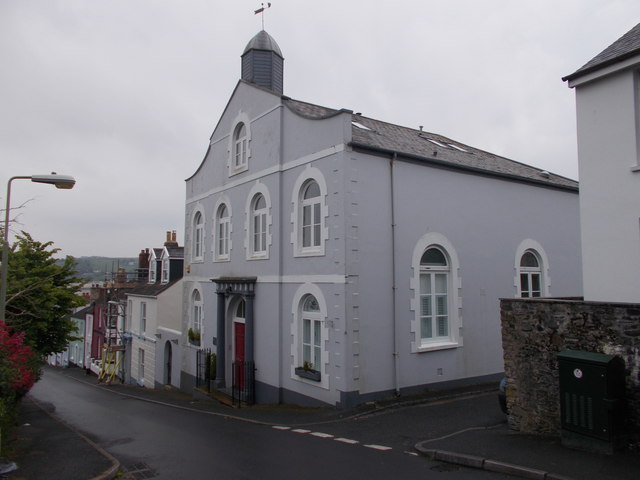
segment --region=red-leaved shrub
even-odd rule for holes
[[[24,332],[16,333],[12,333],[9,327],[0,319],[0,396],[7,398],[18,398],[26,394],[33,385],[37,378],[38,366],[38,361],[30,347],[24,344]]]

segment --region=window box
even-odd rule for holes
[[[201,340],[201,335],[199,331],[195,331],[191,328],[189,328],[188,333],[188,339],[190,344],[196,346],[200,346]]]
[[[318,371],[310,369],[306,369],[303,367],[295,367],[295,374],[300,377],[317,382],[321,382],[321,373]]]

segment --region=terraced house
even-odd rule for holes
[[[380,121],[346,109],[327,108],[283,96],[284,56],[274,39],[263,30],[249,42],[241,57],[241,77],[214,129],[205,158],[186,182],[182,387],[189,389],[196,383],[198,349],[211,348],[216,354],[216,388],[223,390],[235,385],[249,388],[258,403],[284,402],[348,406],[386,395],[411,392],[424,388],[497,379],[503,370],[498,299],[502,297],[575,295],[581,292],[578,186],[575,181],[474,148],[445,136]]]

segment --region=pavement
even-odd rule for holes
[[[428,431],[415,446],[416,452],[434,460],[527,478],[546,480],[637,480],[640,476],[640,453],[617,452],[612,455],[596,454],[562,447],[559,438],[525,435],[508,429],[505,416],[505,423],[490,427],[469,427],[439,438],[429,438]],[[18,469],[1,477],[14,480],[108,480],[114,478],[140,478],[133,471],[125,472],[116,458],[80,432],[56,417],[52,406],[38,403],[36,399],[28,395],[23,399],[19,425],[15,431],[8,461],[16,462]],[[45,367],[47,374],[59,374],[109,390],[116,394],[142,400],[258,424],[298,426],[340,421],[374,413],[391,415],[398,409],[476,395],[486,395],[488,391],[497,391],[497,385],[482,385],[453,390],[430,391],[417,396],[393,398],[347,410],[328,408],[304,408],[292,406],[256,406],[238,409],[233,409],[214,400],[197,400],[185,393],[159,389],[153,390],[124,384],[98,385],[95,376],[86,376],[83,370],[74,368],[64,369]]]

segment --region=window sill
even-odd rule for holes
[[[295,374],[300,377],[303,378],[317,382],[321,382],[321,374],[319,371],[311,370],[305,370],[304,368],[300,367],[296,367],[295,370]]]
[[[638,166],[634,166],[630,168],[631,172],[640,172],[640,165],[636,165]]]
[[[229,177],[235,176],[248,170],[248,164],[245,164],[240,166],[232,168],[230,172],[229,173]]]
[[[308,250],[300,250],[296,252],[294,256],[297,257],[308,257],[325,256],[325,252],[324,249],[310,249]]]
[[[419,346],[414,353],[419,353],[435,351],[451,349],[457,348],[461,345],[457,342],[445,341],[439,342],[426,343]]]
[[[230,262],[230,257],[219,257],[214,259],[214,263],[221,263]]]
[[[252,254],[246,258],[250,261],[257,260],[266,260],[269,258],[267,254],[265,253],[260,253],[258,254]]]

